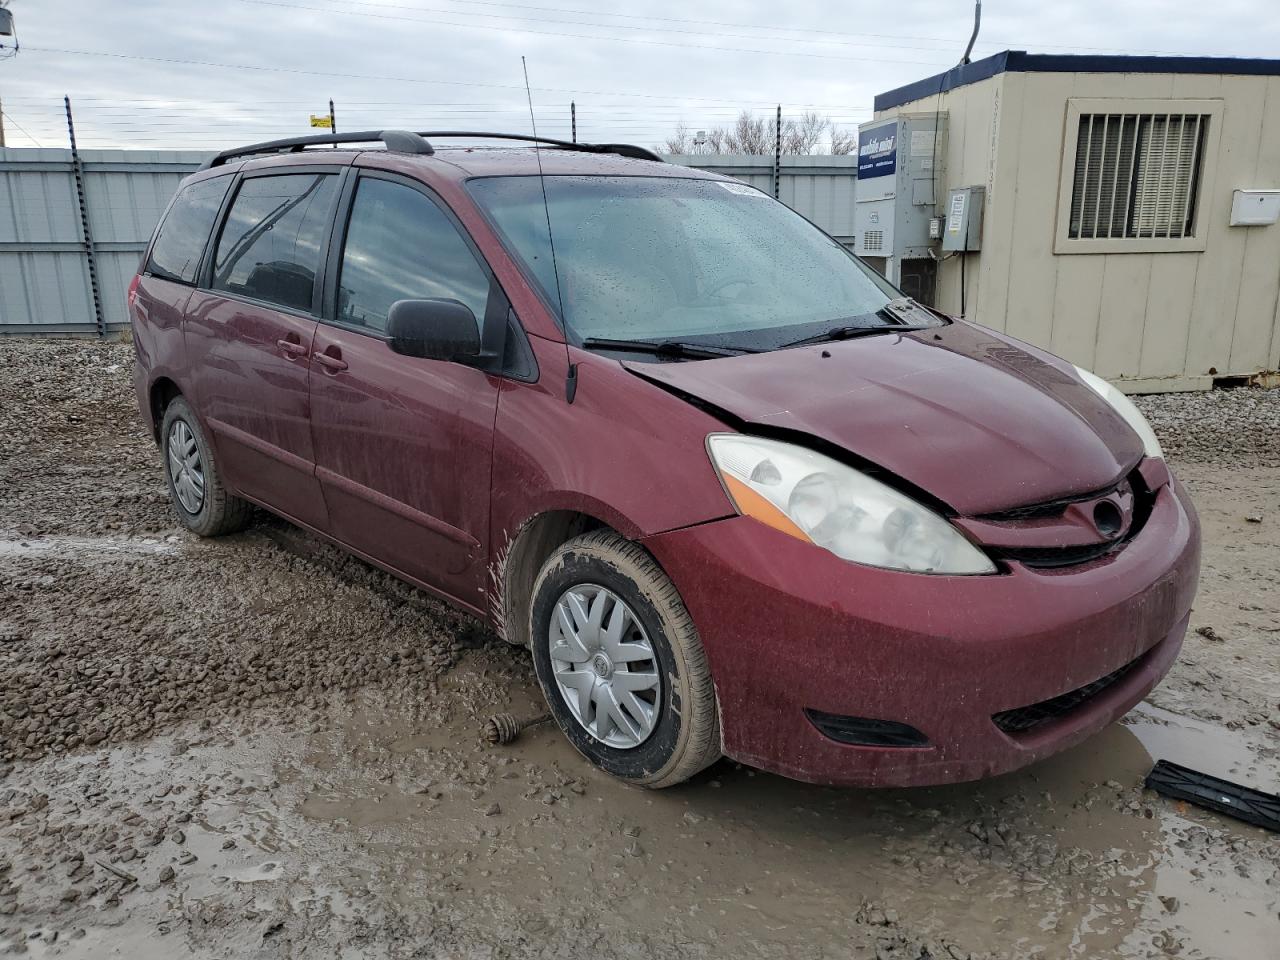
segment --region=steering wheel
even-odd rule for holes
[[[734,277],[722,281],[708,292],[708,297],[720,297],[722,293],[726,288],[740,284],[746,286],[752,285],[753,281],[746,278]]]

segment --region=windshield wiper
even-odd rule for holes
[[[778,349],[782,349],[824,342],[854,339],[859,337],[889,333],[900,333],[927,329],[927,327],[918,325],[904,325],[895,322],[891,325],[861,326],[837,326],[821,333],[783,344]]]
[[[685,359],[706,359],[730,357],[745,353],[755,353],[760,351],[750,348],[742,347],[720,348],[672,340],[659,342],[591,337],[581,342],[584,349],[601,349],[633,352]]]

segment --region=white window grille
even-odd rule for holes
[[[1195,236],[1195,216],[1210,115],[1201,113],[1080,113],[1067,237],[1074,240],[1151,239],[1181,239]]]

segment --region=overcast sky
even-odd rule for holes
[[[786,115],[816,108],[846,127],[870,117],[874,94],[954,66],[972,25],[972,4],[963,0],[903,0],[833,3],[766,0],[657,0],[596,4],[589,0],[160,0],[9,0],[22,50],[0,63],[0,92],[9,146],[66,146],[61,96],[72,97],[81,146],[214,147],[311,132],[307,119],[335,100],[339,130],[389,127],[529,130],[519,57],[527,56],[540,133],[567,137],[570,100],[578,102],[579,138],[657,144],[682,121],[693,130],[728,123],[742,108],[765,115],[780,101]],[[986,0],[976,57],[1010,48],[1051,53],[1148,53],[1280,58],[1280,3],[1275,0],[1058,0]]]

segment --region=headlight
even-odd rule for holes
[[[936,574],[984,574],[996,572],[990,560],[943,518],[887,486],[831,458],[796,445],[737,434],[712,434],[707,439],[708,452],[737,511],[796,538],[815,544],[848,561],[884,568]]]
[[[1074,368],[1085,383],[1107,401],[1138,435],[1142,441],[1145,454],[1149,457],[1164,459],[1164,454],[1157,437],[1144,416],[1126,395],[1107,381],[1096,375],[1079,367]]]

